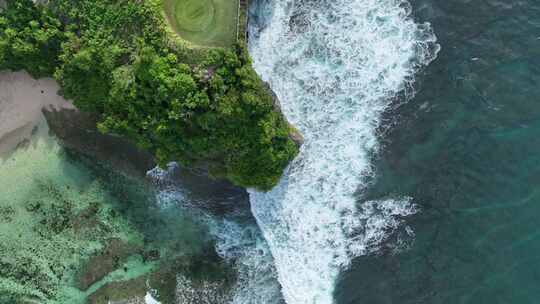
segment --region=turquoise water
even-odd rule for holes
[[[540,298],[540,193],[538,186],[540,182],[540,19],[540,1],[508,1],[420,0],[412,2],[415,19],[431,22],[442,48],[437,59],[420,76],[415,86],[418,91],[414,99],[387,112],[385,127],[379,132],[384,148],[375,162],[377,174],[372,187],[358,195],[360,201],[398,195],[410,195],[423,211],[407,220],[416,235],[409,250],[398,254],[383,250],[376,254],[355,259],[351,270],[342,274],[335,295],[339,304],[418,303],[438,304],[479,303],[538,303]]]
[[[146,274],[160,266],[166,267],[176,262],[194,266],[200,260],[216,261],[212,255],[213,243],[206,227],[187,210],[172,206],[164,210],[156,201],[153,189],[144,181],[112,172],[109,168],[70,152],[61,147],[55,138],[51,136],[44,120],[36,130],[30,140],[8,156],[0,157],[0,304],[26,303],[69,304],[86,303],[86,297],[107,283],[115,281],[126,281]],[[101,280],[97,280],[85,292],[75,288],[77,273],[89,257],[101,251],[111,239],[118,239],[134,248],[132,255]],[[140,254],[156,249],[160,254],[159,262],[145,261]],[[190,277],[199,271],[189,269],[183,274]]]

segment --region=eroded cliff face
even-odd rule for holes
[[[64,147],[74,151],[99,162],[103,162],[124,173],[131,174],[141,177],[145,175],[148,170],[152,169],[156,165],[153,157],[149,152],[141,150],[129,141],[119,136],[102,134],[97,130],[96,125],[98,118],[96,115],[79,111],[75,109],[57,109],[49,107],[43,109],[43,113],[46,117],[47,123],[51,131],[61,142]]]
[[[157,166],[151,153],[140,149],[130,141],[120,136],[100,133],[96,127],[97,118],[94,114],[85,113],[75,109],[57,109],[48,107],[42,110],[45,116],[51,132],[59,139],[63,147],[77,154],[81,155],[121,173],[140,178],[146,177],[148,172]],[[226,180],[210,177],[208,172],[203,165],[196,168],[184,168],[172,163],[166,172],[167,178],[159,182],[169,184],[160,187],[177,187],[183,189],[192,203],[192,207],[202,209],[217,215],[231,212],[237,209],[249,209],[247,193],[245,189],[235,186]]]

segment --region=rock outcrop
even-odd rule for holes
[[[97,130],[96,125],[98,119],[94,114],[85,113],[75,109],[57,109],[48,107],[42,110],[45,116],[49,127],[52,133],[58,137],[64,147],[68,149],[86,156],[99,162],[105,163],[122,172],[131,175],[144,176],[147,171],[155,167],[155,162],[153,157],[149,152],[141,150],[132,143],[124,138],[119,136],[102,134]]]
[[[303,145],[304,141],[304,139],[302,135],[293,125],[289,123],[290,131],[289,137],[297,146],[299,148]],[[273,107],[276,112],[280,113],[280,115],[284,116],[281,106],[281,103],[278,97],[267,82],[265,82],[265,85],[268,92],[272,97],[273,101]],[[285,120],[287,120],[286,117]]]

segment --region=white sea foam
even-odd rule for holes
[[[272,256],[260,230],[248,210],[239,210],[227,215],[218,216],[198,207],[204,206],[205,202],[196,201],[189,191],[176,181],[178,170],[184,170],[175,163],[170,163],[166,169],[155,168],[147,172],[148,177],[152,180],[158,191],[156,196],[159,206],[165,210],[169,208],[182,208],[192,219],[207,227],[209,232],[214,239],[216,252],[226,261],[232,264],[236,273],[236,280],[229,294],[223,294],[218,285],[211,285],[195,288],[189,279],[179,274],[177,278],[177,303],[186,304],[204,303],[221,304],[282,304],[283,301]],[[220,204],[214,201],[207,204]]]
[[[399,93],[410,94],[414,75],[417,70],[434,59],[439,49],[429,24],[417,24],[410,17],[410,6],[406,1],[390,0],[277,0],[269,2],[261,0],[254,7],[250,27],[250,50],[256,70],[269,82],[281,101],[284,114],[304,135],[305,141],[300,154],[290,166],[277,187],[266,193],[250,191],[252,210],[272,253],[285,300],[290,304],[333,304],[333,293],[337,275],[354,257],[374,252],[403,222],[404,217],[418,212],[409,198],[404,198],[358,203],[354,196],[355,191],[366,186],[366,177],[374,173],[369,157],[378,150],[377,133],[381,115]]]
[[[240,222],[229,219],[223,219],[214,222],[211,231],[214,235],[216,239],[216,249],[219,255],[226,260],[234,262],[235,268],[237,272],[237,280],[232,292],[232,304],[278,304],[283,302],[272,256],[264,239],[256,223],[250,222]]]
[[[162,304],[154,298],[151,294],[152,293],[147,292],[147,294],[145,296],[144,301],[145,299],[145,304]]]

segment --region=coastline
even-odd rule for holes
[[[59,87],[57,83],[51,78],[33,79],[27,72],[17,71],[19,72],[2,71],[0,74],[0,158],[4,158],[14,151],[18,146],[28,140],[38,125],[44,118],[42,111],[44,109],[53,109],[58,110],[69,109],[71,110],[75,108],[71,103],[57,94]]]
[[[89,303],[103,303],[104,299],[126,300],[153,303],[150,298],[157,290],[161,303],[173,303],[169,300],[184,289],[198,291],[205,284],[215,284],[216,292],[227,293],[234,279],[229,269],[230,265],[223,262],[221,258],[200,251],[212,248],[202,227],[197,228],[196,220],[191,220],[180,207],[169,207],[167,213],[162,213],[153,200],[149,202],[139,196],[141,188],[152,181],[145,180],[146,172],[155,166],[152,156],[119,136],[102,134],[97,131],[94,115],[77,111],[67,100],[57,94],[59,87],[53,79],[46,78],[35,80],[25,72],[2,71],[0,75],[0,145],[5,153],[0,156],[0,163],[6,166],[4,185],[15,190],[6,192],[0,207],[0,225],[35,227],[41,228],[39,220],[40,213],[28,211],[24,205],[11,197],[26,192],[9,184],[7,180],[24,188],[27,183],[17,183],[26,173],[14,168],[39,166],[31,180],[46,176],[53,177],[52,181],[63,181],[71,199],[67,203],[76,207],[66,220],[52,222],[64,223],[59,234],[47,228],[46,232],[57,237],[63,237],[62,231],[85,231],[99,237],[95,240],[83,233],[78,241],[67,239],[66,243],[74,246],[85,241],[95,241],[77,258],[82,260],[71,263],[78,268],[74,277],[86,280],[85,286],[66,286],[65,280],[57,284],[58,298],[68,297],[71,304],[87,296]],[[246,202],[246,191],[223,181],[210,180],[207,176],[181,170],[173,180],[186,188],[186,195],[202,202],[234,197]],[[215,281],[195,278],[194,265],[204,265],[218,274],[224,273]],[[153,225],[162,227],[159,231],[169,231],[179,225],[186,229],[177,231],[178,235],[165,242],[159,236],[152,240],[149,235],[155,235]],[[223,214],[236,207],[227,204],[219,205],[202,204],[198,207],[214,214]],[[85,189],[99,184],[99,180],[108,185],[98,189],[109,195],[87,199]],[[30,195],[47,199],[40,211],[50,205],[64,206],[62,201],[56,201],[45,194],[37,195],[27,190]],[[178,272],[185,276],[187,285],[177,290],[174,283]],[[124,227],[111,235],[100,230],[103,225]],[[108,210],[114,210],[115,217],[106,220],[99,216]],[[67,154],[55,154],[56,140]],[[34,237],[34,233],[26,232],[20,235],[24,238]],[[110,247],[118,240],[119,235],[123,237],[119,246]],[[10,230],[4,230],[4,237],[11,239]],[[132,293],[121,293],[127,287],[136,291]],[[138,185],[135,189],[128,188],[130,181]],[[10,278],[17,280],[17,275],[9,271]],[[154,293],[148,293],[148,279]],[[197,242],[191,237],[192,233],[200,238]],[[65,274],[73,277],[73,269]],[[42,152],[52,148],[50,155]],[[82,189],[75,187],[80,180]],[[94,205],[86,206],[87,201],[92,201]],[[0,294],[5,290],[0,283]],[[51,158],[38,158],[46,154]],[[79,174],[85,175],[86,179],[79,178]],[[153,193],[147,193],[148,198],[152,198]],[[146,220],[154,224],[145,225]],[[101,212],[91,210],[106,210]],[[116,259],[120,262],[110,262]]]

